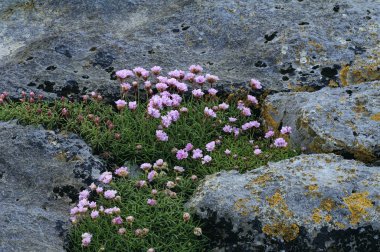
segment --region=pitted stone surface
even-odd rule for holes
[[[76,200],[79,190],[87,186],[104,168],[102,163],[91,154],[91,150],[80,138],[73,134],[66,136],[31,126],[26,127],[18,125],[14,122],[6,123],[0,121],[0,228],[0,251],[64,251],[64,237],[68,227],[70,204]]]
[[[280,93],[268,96],[264,103],[264,110],[263,114],[267,127],[278,128],[282,125],[292,126],[293,132],[289,137],[294,146],[301,147],[305,147],[311,152],[334,152],[352,158],[352,157],[366,162],[373,162],[380,163],[380,82],[377,81],[369,83],[365,83],[355,86],[340,88],[325,88],[316,92],[310,93],[306,92],[292,93]]]
[[[223,171],[206,177],[186,206],[207,223],[205,232],[209,234],[214,242],[214,251],[375,251],[380,245],[380,167],[367,167],[363,163],[351,160],[346,160],[334,154],[315,154],[300,156],[270,164],[240,175],[237,171]]]
[[[265,0],[217,0],[203,1],[176,0],[162,1],[140,0],[109,0],[105,1],[81,0],[3,0],[0,4],[0,91],[9,91],[13,97],[22,89],[37,89],[53,95],[78,95],[99,89],[105,97],[117,96],[119,90],[114,80],[114,71],[125,67],[162,65],[165,71],[176,69],[186,69],[191,64],[201,64],[207,72],[218,75],[226,87],[231,83],[242,85],[252,77],[262,81],[265,89],[277,91],[315,89],[328,85],[347,85],[380,79],[379,66],[380,43],[379,34],[379,9],[377,0],[333,1],[317,0],[311,1],[289,0],[285,1]]]

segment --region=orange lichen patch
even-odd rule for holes
[[[293,215],[293,214],[289,209],[285,201],[280,193],[281,192],[277,192],[271,197],[267,197],[266,199],[268,202],[271,208],[275,208],[279,210],[281,213],[287,217],[292,217]]]
[[[347,65],[343,67],[339,73],[339,76],[342,86],[348,86],[347,77],[350,67],[349,69],[349,65]]]
[[[350,219],[350,223],[353,224],[357,224],[361,219],[366,217],[369,213],[365,209],[373,207],[372,201],[371,200],[367,198],[369,194],[368,192],[362,192],[360,193],[353,193],[351,196],[343,198],[343,201],[346,205],[351,213]]]
[[[346,227],[345,224],[344,224],[340,222],[334,222],[334,225],[339,229],[344,229]]]
[[[327,222],[331,222],[332,218],[332,216],[328,214],[324,217],[324,220]]]
[[[317,208],[316,207],[313,211],[312,217],[311,217],[314,222],[316,223],[320,223],[322,221],[321,210]]]
[[[247,206],[246,205],[247,202],[249,202],[249,199],[247,198],[241,198],[243,199],[239,199],[235,202],[234,206],[234,210],[238,212],[239,213],[244,216],[248,216],[249,212],[250,212]]]
[[[379,113],[372,115],[370,118],[371,120],[376,121],[380,121],[380,113]]]
[[[288,242],[293,240],[297,238],[299,234],[299,228],[297,224],[286,225],[286,224],[282,222],[280,223],[275,223],[271,225],[264,225],[262,229],[263,232],[267,235],[271,236],[280,237],[284,239],[284,240]]]
[[[356,84],[369,81],[379,80],[380,78],[380,71],[378,71],[378,63],[374,63],[376,64],[365,65],[353,70],[349,72],[347,76],[353,84]]]
[[[368,113],[368,111],[364,104],[358,103],[356,103],[355,107],[353,109],[354,112],[359,113]]]
[[[308,41],[308,43],[309,45],[314,47],[316,51],[317,52],[319,53],[324,51],[325,49],[324,50],[323,45],[315,41],[312,40]]]
[[[272,181],[272,174],[270,173],[266,173],[264,174],[259,176],[249,181],[244,187],[244,188],[248,189],[253,187],[255,185],[265,185],[266,182]]]
[[[325,211],[329,212],[336,207],[336,204],[334,200],[327,198],[326,198],[322,200],[320,204],[320,208]]]

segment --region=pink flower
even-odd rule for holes
[[[199,98],[203,96],[204,94],[201,89],[196,89],[192,91],[192,93],[194,97]]]
[[[119,176],[121,177],[125,177],[129,175],[128,168],[126,167],[121,167],[117,169],[116,169],[114,173]]]
[[[115,73],[118,78],[123,79],[128,78],[126,77],[131,77],[133,76],[133,72],[129,70],[125,69],[121,70],[116,71],[116,73]]]
[[[237,118],[231,117],[229,118],[229,122],[233,122],[232,123],[237,121]]]
[[[93,209],[96,208],[97,205],[96,202],[92,201],[89,203],[89,207]]]
[[[151,117],[158,118],[161,116],[160,111],[152,107],[148,107],[148,113]]]
[[[182,97],[180,95],[176,94],[172,94],[171,96],[172,100],[172,106],[174,107],[178,107],[182,101]]]
[[[164,116],[161,116],[161,124],[166,128],[168,128],[171,124],[172,122],[172,118],[168,115]]]
[[[258,100],[256,99],[257,98],[251,95],[249,95],[248,94],[247,99],[251,104],[256,105],[258,104]]]
[[[138,77],[142,76],[142,73],[146,71],[144,68],[140,67],[137,67],[133,69],[133,71],[136,75]]]
[[[176,110],[172,110],[168,112],[168,114],[175,123],[178,119],[179,119],[180,115],[178,111]]]
[[[102,194],[103,192],[103,188],[99,186],[96,188],[96,192],[99,194]]]
[[[144,89],[149,90],[151,89],[152,85],[150,81],[145,81],[144,84]]]
[[[181,107],[180,110],[181,113],[187,113],[188,112],[188,108],[184,107]]]
[[[250,122],[243,124],[242,127],[243,130],[247,130],[253,127],[257,128],[260,127],[260,123],[256,121],[250,121]]]
[[[157,82],[156,87],[159,92],[161,92],[165,91],[168,87],[168,85],[164,83],[158,83]]]
[[[218,107],[219,109],[223,110],[227,110],[229,107],[229,105],[223,102],[224,103],[219,104]]]
[[[93,210],[90,215],[92,219],[95,219],[99,217],[99,212],[95,210]]]
[[[147,177],[150,183],[151,182],[154,180],[154,179],[158,174],[155,170],[153,170],[149,172],[147,176]]]
[[[275,140],[274,145],[279,148],[284,147],[288,146],[287,145],[287,142],[282,138],[278,138],[276,139]]]
[[[261,154],[262,153],[261,149],[258,149],[258,148],[254,150],[254,154],[257,155]]]
[[[206,75],[206,80],[211,84],[212,84],[219,80],[218,76],[207,74]]]
[[[117,191],[115,190],[108,190],[104,192],[104,197],[107,199],[112,199],[116,197]]]
[[[120,110],[124,109],[127,103],[127,102],[123,100],[119,100],[115,102],[116,105],[118,110]]]
[[[90,193],[88,190],[84,190],[80,192],[79,195],[79,200],[86,199],[89,197]]]
[[[136,182],[136,187],[141,188],[146,186],[147,185],[145,180],[140,180]],[[149,174],[148,175],[149,177]]]
[[[120,84],[120,86],[121,87],[123,92],[125,93],[129,91],[131,89],[131,85],[128,83],[124,83]]]
[[[111,182],[112,178],[112,173],[110,172],[103,172],[100,176],[98,180],[103,183],[105,184],[109,184]]]
[[[151,68],[152,73],[156,75],[160,74],[160,73],[162,69],[160,66],[155,66]]]
[[[210,88],[209,90],[208,88],[208,92],[211,96],[215,96],[216,95],[218,91],[216,89],[212,88]]]
[[[157,201],[154,199],[148,199],[147,202],[148,205],[153,206],[157,204]]]
[[[183,167],[179,166],[174,166],[174,168],[173,168],[175,172],[179,173],[183,173],[185,170]]]
[[[190,214],[186,212],[183,214],[183,220],[186,222],[190,220]]]
[[[208,143],[207,142],[206,147],[207,151],[212,152],[215,148],[215,141],[213,141]]]
[[[288,126],[284,126],[284,128],[283,126],[280,132],[282,133],[280,134],[291,134],[292,130],[292,128]]]
[[[202,150],[200,149],[196,149],[192,151],[194,152],[193,153],[192,158],[195,159],[199,159],[203,157]]]
[[[171,189],[175,187],[177,185],[172,181],[168,181],[166,185],[167,188]]]
[[[190,72],[195,74],[200,73],[204,70],[203,69],[200,65],[191,65],[189,68],[189,70]]]
[[[232,133],[233,129],[232,126],[228,125],[226,125],[223,127],[223,131],[226,133]]]
[[[269,130],[269,131],[265,133],[265,138],[269,138],[273,136],[274,136],[274,131],[273,130]]]
[[[189,82],[193,82],[195,77],[195,74],[190,72],[191,73],[186,73],[185,78],[184,76],[184,80],[188,80]]]
[[[260,81],[259,81],[255,79],[251,79],[251,85],[252,89],[261,89],[262,87]]]
[[[174,70],[169,72],[168,75],[172,78],[180,79],[181,77],[181,71],[180,71],[176,69]]]
[[[89,187],[91,190],[92,191],[96,190],[97,186],[96,187],[95,183],[91,183],[91,185]]]
[[[129,109],[133,111],[137,109],[137,102],[135,101],[131,101],[133,102],[129,102],[128,105]]]
[[[151,169],[152,167],[153,166],[149,163],[144,163],[140,166],[140,170],[141,169],[145,171],[147,171]]]
[[[211,162],[212,158],[210,157],[212,156],[206,155],[202,158],[202,164],[205,164]]]
[[[168,141],[168,135],[162,130],[156,130],[156,136],[159,141],[163,141],[164,142]]]
[[[206,80],[204,76],[199,76],[195,77],[195,82],[200,85],[203,85],[204,84]]]
[[[193,149],[193,145],[190,143],[188,143],[185,148],[186,151],[191,151]]]
[[[82,246],[84,247],[88,247],[90,245],[92,237],[92,234],[85,232],[87,233],[83,233],[81,237],[82,237]]]
[[[217,115],[216,114],[213,110],[208,108],[209,107],[205,107],[204,112],[204,113],[207,117],[211,117],[216,118]]]
[[[118,234],[122,235],[126,233],[126,229],[125,228],[121,228],[118,230]]]
[[[242,110],[242,113],[243,115],[248,117],[251,116],[251,112],[250,108],[246,107],[245,106]]]
[[[186,150],[182,149],[180,150],[178,150],[176,154],[176,158],[179,160],[182,160],[187,158],[188,156],[188,152]]]
[[[121,225],[123,223],[123,219],[119,216],[118,216],[114,218],[113,218],[111,222],[112,222],[113,225]]]

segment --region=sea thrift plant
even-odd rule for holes
[[[111,105],[104,102],[102,94],[96,90],[83,95],[79,101],[64,97],[52,102],[47,100],[37,92],[21,92],[21,101],[12,101],[7,92],[0,93],[0,120],[18,119],[21,124],[41,124],[49,130],[62,130],[79,134],[104,161],[107,171],[102,172],[98,179],[78,193],[78,200],[70,209],[70,219],[73,225],[70,231],[70,251],[146,251],[154,249],[158,251],[209,251],[206,235],[210,229],[184,210],[184,204],[193,193],[204,176],[226,169],[234,169],[244,172],[266,164],[270,162],[298,155],[287,142],[292,131],[290,127],[284,126],[280,131],[264,128],[260,117],[260,91],[263,87],[259,80],[252,79],[247,86],[251,86],[251,90],[243,90],[231,95],[220,92],[217,87],[219,77],[209,73],[199,65],[195,64],[186,69],[164,69],[159,66],[145,67],[139,66],[116,71],[115,87],[120,90],[120,97],[116,98]]]

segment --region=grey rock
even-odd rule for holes
[[[267,90],[317,89],[327,85],[346,85],[379,79],[379,12],[377,0],[332,1],[318,0],[310,1],[288,0],[284,1],[266,0],[208,0],[172,0],[168,1],[132,0],[102,0],[98,1],[88,0],[3,0],[0,4],[0,90],[8,90],[13,97],[22,89],[38,89],[46,94],[77,95],[96,90],[101,91],[106,98],[118,95],[118,88],[114,80],[114,71],[125,67],[162,65],[167,72],[175,68],[184,69],[194,63],[203,65],[207,71],[221,77],[223,85],[234,84],[244,85],[244,81],[254,78],[260,79]]]
[[[279,93],[268,96],[264,103],[263,116],[267,126],[275,129],[279,128],[281,124],[291,126],[293,130],[290,139],[294,146],[302,147],[306,147],[309,152],[334,152],[350,158],[355,158],[367,162],[380,162],[380,82],[376,81],[371,83],[365,83],[355,86],[340,88],[325,88],[316,92],[310,93],[305,92],[293,93]]]
[[[14,122],[0,122],[0,228],[0,251],[64,251],[64,239],[68,226],[70,204],[76,201],[79,190],[85,187],[104,169],[102,163],[91,154],[91,149],[76,135],[63,135],[30,126],[26,127],[18,125]]]
[[[300,156],[270,164],[240,175],[237,171],[223,171],[206,177],[201,183],[187,205],[197,216],[207,222],[204,231],[212,236],[214,242],[212,251],[371,251],[377,251],[380,245],[380,167],[368,167],[359,161],[347,160],[334,154],[315,154]]]

